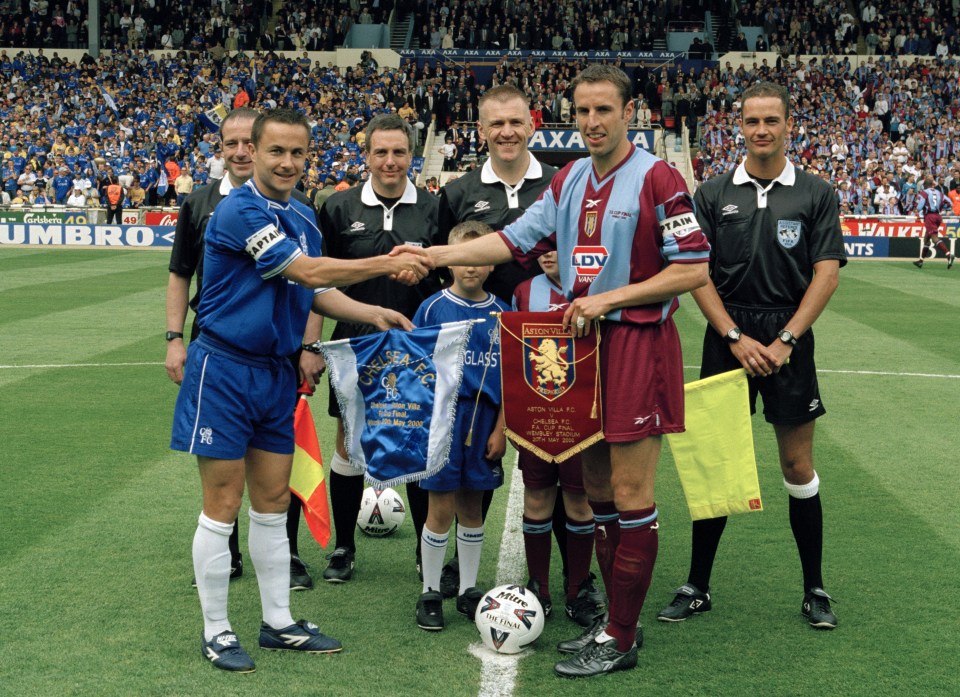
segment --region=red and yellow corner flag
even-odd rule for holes
[[[322,547],[326,548],[330,538],[330,517],[322,461],[315,424],[307,400],[302,398],[298,402],[294,417],[295,439],[295,449],[290,479],[290,490],[302,501],[304,518],[313,536]]]
[[[746,374],[743,368],[685,384],[686,432],[666,435],[693,520],[726,516],[735,513],[761,511],[762,507],[751,424]]]

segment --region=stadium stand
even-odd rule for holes
[[[8,126],[0,137],[0,202],[66,201],[78,183],[88,201],[95,202],[104,181],[116,176],[129,192],[125,207],[160,204],[156,182],[168,162],[191,169],[197,187],[219,172],[216,138],[205,115],[216,105],[293,106],[304,110],[314,125],[314,143],[303,186],[363,179],[362,130],[373,114],[395,110],[417,126],[423,146],[428,132],[454,135],[461,170],[478,165],[484,153],[467,125],[475,121],[478,98],[488,86],[511,81],[527,92],[537,123],[568,124],[572,121],[570,83],[586,59],[558,57],[549,62],[505,55],[483,81],[469,63],[401,61],[399,68],[380,68],[370,52],[350,68],[312,61],[308,52],[339,47],[353,24],[387,21],[395,8],[392,0],[364,3],[327,0],[294,7],[263,0],[224,0],[196,5],[180,0],[152,0],[134,5],[112,0],[100,1],[101,38],[114,52],[73,62],[56,51],[87,44],[86,0],[0,0],[0,80],[0,117]],[[771,79],[787,85],[797,100],[790,150],[796,161],[835,183],[844,213],[910,213],[918,182],[930,172],[948,189],[960,178],[960,126],[957,122],[960,43],[953,0],[925,0],[903,5],[886,0],[763,3],[758,0],[740,2],[734,14],[726,0],[642,3],[523,0],[404,0],[395,9],[414,18],[414,42],[422,47],[647,50],[662,47],[669,23],[704,30],[703,41],[736,51],[732,60],[632,69],[638,108],[678,136],[684,124],[690,130],[696,179],[701,180],[732,167],[745,154],[737,127],[738,94],[755,79]],[[707,12],[734,19],[730,40],[707,35]],[[878,55],[886,52],[937,56],[899,61]],[[425,167],[426,152],[414,162],[413,175]],[[870,55],[866,63],[845,57],[845,53]],[[746,56],[759,46],[771,52]],[[702,43],[689,56],[699,58]]]

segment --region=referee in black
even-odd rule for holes
[[[165,366],[168,375],[177,385],[182,382],[187,352],[183,339],[188,306],[196,312],[202,289],[204,242],[205,228],[216,206],[233,189],[243,185],[254,174],[250,148],[253,122],[260,112],[249,108],[239,108],[230,112],[221,123],[220,134],[226,173],[222,179],[213,181],[191,193],[184,201],[180,209],[169,266],[169,277],[166,298],[166,337],[167,347]],[[291,496],[286,526],[291,552],[291,590],[306,590],[312,588],[313,581],[299,555],[297,542],[302,504],[297,496]],[[300,377],[315,386],[326,366],[318,352],[305,350],[290,358],[299,369]],[[242,554],[239,549],[239,526],[235,524],[229,540],[231,559],[231,580],[241,577],[243,572]],[[305,332],[304,346],[311,346],[321,338],[323,317],[311,312]],[[200,333],[195,314],[190,334],[191,342]],[[188,302],[191,280],[196,277],[196,292]],[[295,189],[292,195],[312,207],[311,203]]]
[[[364,146],[369,179],[365,183],[334,194],[328,198],[320,213],[320,227],[329,256],[342,259],[360,259],[388,253],[396,246],[405,244],[426,247],[439,243],[436,196],[416,187],[407,175],[413,159],[416,134],[406,120],[395,114],[383,114],[373,118],[366,128]],[[349,465],[344,444],[344,430],[334,392],[330,389],[329,414],[337,419],[336,450],[331,462],[329,483],[336,542],[323,575],[325,580],[336,583],[350,581],[355,563],[355,531],[364,485],[363,476]],[[360,302],[387,307],[412,318],[422,302],[440,288],[438,276],[432,274],[417,285],[410,287],[383,276],[342,288],[347,296]],[[419,544],[428,504],[427,492],[414,483],[407,485],[407,498],[416,531],[417,557],[419,570]],[[373,326],[338,322],[332,336],[333,340],[355,337],[377,331]]]
[[[821,566],[823,529],[819,482],[813,461],[814,421],[824,414],[815,368],[813,326],[839,285],[839,268],[846,263],[835,193],[829,182],[800,170],[785,158],[785,139],[793,127],[788,90],[768,81],[748,87],[742,95],[742,128],[748,155],[735,170],[705,182],[695,195],[697,217],[711,244],[710,283],[692,294],[709,323],[704,339],[701,378],[743,367],[748,375],[752,411],[758,391],[763,400],[765,419],[773,425],[789,504],[789,519],[801,560],[804,588],[801,612],[813,628],[834,629],[838,624],[823,583]],[[711,609],[710,574],[727,517],[693,522],[691,565],[687,582],[677,590],[673,602],[658,614],[660,621],[678,622]]]
[[[439,228],[444,240],[455,225],[473,219],[485,223],[495,230],[501,230],[521,216],[540,196],[557,172],[556,168],[538,161],[528,148],[528,141],[534,131],[527,94],[507,82],[487,90],[478,102],[478,134],[489,150],[489,157],[481,167],[446,184],[440,191]],[[511,304],[514,290],[522,282],[542,272],[536,264],[527,270],[514,260],[497,266],[485,282],[485,289]],[[562,558],[564,578],[567,574],[566,533],[566,515],[562,496],[557,496],[554,508],[553,529]],[[440,589],[445,598],[456,596],[459,585],[459,561],[454,557],[443,569]],[[492,503],[493,490],[486,492],[483,502],[483,519]]]

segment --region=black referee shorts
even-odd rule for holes
[[[766,377],[748,378],[751,413],[755,413],[757,393],[762,397],[764,418],[769,423],[779,425],[799,425],[812,421],[826,413],[820,397],[814,358],[814,336],[811,328],[800,337],[790,356],[790,361],[776,373]],[[743,333],[766,345],[770,345],[794,314],[796,309],[767,310],[726,306],[730,316]],[[708,325],[704,336],[701,379],[742,367],[731,351],[727,341]]]

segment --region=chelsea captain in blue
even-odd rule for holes
[[[278,108],[259,115],[251,128],[253,179],[232,192],[217,207],[207,227],[204,257],[204,285],[198,310],[200,334],[190,345],[174,413],[171,447],[197,456],[204,503],[193,542],[193,560],[204,623],[200,652],[217,668],[235,672],[252,672],[256,667],[233,631],[227,612],[230,566],[229,541],[246,483],[250,500],[249,554],[256,572],[263,613],[258,642],[263,649],[324,653],[341,651],[340,642],[321,633],[313,622],[293,620],[289,605],[290,550],[285,528],[294,441],[293,420],[296,372],[287,357],[298,349],[310,310],[331,317],[370,324],[382,330],[413,327],[400,313],[348,299],[337,287],[383,275],[402,275],[406,282],[417,282],[428,274],[430,264],[415,254],[345,261],[321,257],[321,237],[309,208],[290,197],[302,175],[310,140],[310,125],[300,112]]]
[[[751,408],[759,392],[763,400],[765,419],[774,426],[785,489],[789,499],[789,520],[801,561],[804,590],[801,613],[813,628],[829,630],[838,625],[825,589],[821,569],[823,526],[818,476],[813,463],[814,422],[825,413],[819,390],[814,359],[813,325],[839,285],[839,270],[846,262],[835,192],[830,184],[793,166],[785,156],[785,139],[793,128],[788,90],[774,83],[762,82],[747,88],[742,95],[742,127],[748,158],[733,171],[707,181],[695,194],[697,217],[711,244],[710,283],[692,293],[709,324],[704,337],[701,378],[743,367],[749,376]],[[714,560],[727,519],[723,517],[693,522],[691,561],[687,583],[678,588],[673,601],[657,615],[660,621],[677,622],[713,609],[709,583]]]

